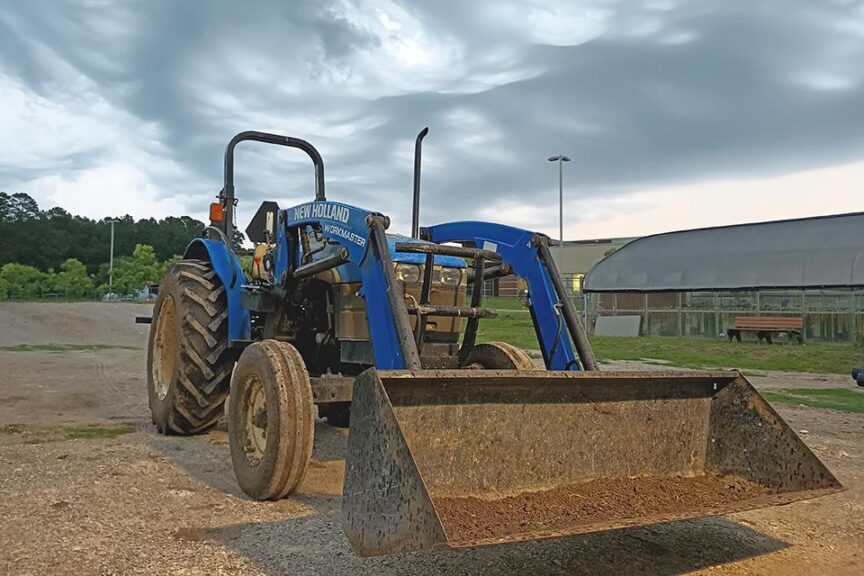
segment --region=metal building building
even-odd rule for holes
[[[595,265],[587,275],[584,286],[587,296],[590,326],[598,315],[639,315],[642,319],[642,334],[714,337],[724,333],[737,316],[794,316],[804,318],[804,338],[834,341],[852,341],[864,337],[864,212],[828,216],[698,229],[654,235],[635,240]]]

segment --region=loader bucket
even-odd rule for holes
[[[379,372],[370,368],[355,380],[343,496],[343,527],[355,551],[361,555],[382,555],[413,550],[458,548],[549,538],[735,512],[786,503],[842,490],[842,486],[741,374],[734,372],[534,372],[478,370]]]

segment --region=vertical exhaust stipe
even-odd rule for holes
[[[413,193],[412,224],[411,236],[416,239],[419,238],[419,214],[420,192],[420,177],[421,165],[422,143],[423,138],[428,134],[429,128],[427,126],[418,133],[415,143],[414,166]]]

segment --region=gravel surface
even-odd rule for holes
[[[100,344],[124,348],[18,352],[0,351],[0,575],[242,574],[247,575],[366,574],[373,575],[492,574],[560,575],[567,574],[784,574],[863,574],[864,565],[864,415],[779,405],[780,413],[848,488],[845,492],[785,506],[739,514],[550,540],[446,553],[429,553],[362,559],[352,553],[340,526],[340,499],[346,432],[317,422],[313,465],[297,496],[275,503],[255,503],[241,495],[233,479],[224,427],[193,439],[157,436],[148,416],[144,378],[144,363],[147,326],[133,324],[134,315],[147,312],[147,306],[93,303],[70,304],[0,303],[0,347],[22,344]],[[70,428],[91,425],[110,426],[129,425],[136,431],[114,438],[66,439]]]

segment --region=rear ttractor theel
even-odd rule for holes
[[[214,426],[222,416],[224,403],[228,396],[230,379],[235,359],[228,347],[228,313],[226,292],[210,263],[204,260],[186,259],[173,264],[166,273],[154,306],[148,349],[148,398],[153,421],[160,433],[183,435],[196,434]]]

